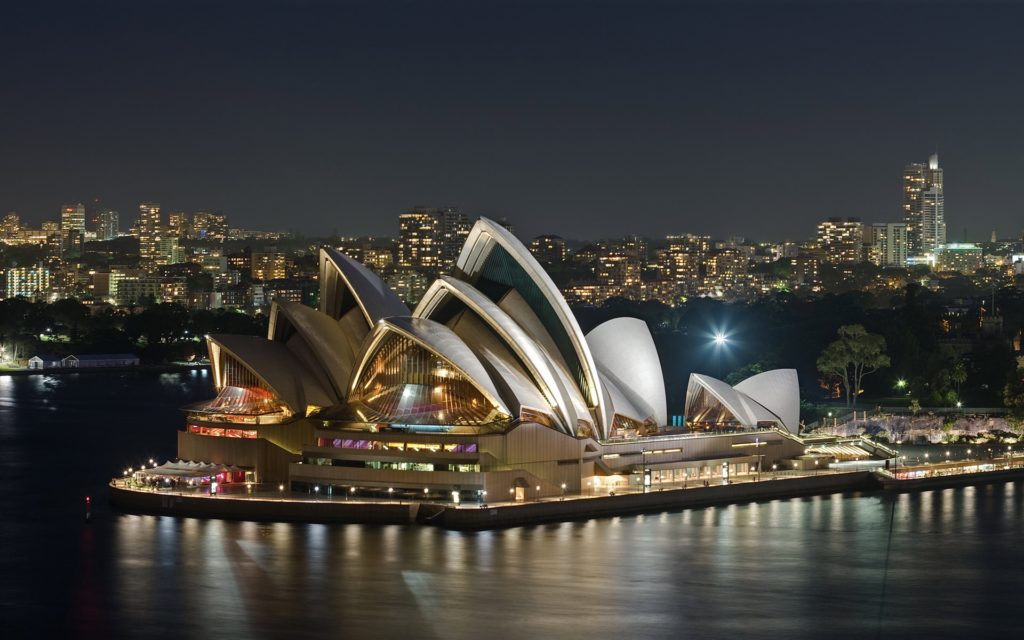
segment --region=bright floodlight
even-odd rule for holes
[[[720,332],[716,332],[714,336],[714,341],[717,346],[724,345],[727,341],[726,335]]]

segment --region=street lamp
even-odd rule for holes
[[[561,483],[562,496],[562,500],[564,500],[567,486],[565,482]]]
[[[540,492],[541,488],[540,485],[537,485],[536,488],[536,493],[537,491],[536,498],[538,502],[540,498]]]
[[[642,492],[646,493],[648,485],[648,479],[646,465],[646,448],[641,448],[642,463],[641,466],[641,476]]]

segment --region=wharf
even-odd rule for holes
[[[1019,458],[1011,462],[1003,460],[994,463],[970,462],[939,464],[931,466],[919,466],[899,469],[894,472],[882,471],[878,472],[878,481],[884,490],[898,492],[928,490],[1016,481],[1024,479],[1024,466]]]
[[[672,489],[604,496],[570,496],[533,502],[509,502],[485,506],[448,504],[425,501],[372,501],[316,500],[289,494],[278,496],[210,496],[206,494],[166,492],[132,488],[114,480],[109,487],[109,500],[116,508],[129,512],[189,517],[266,521],[383,524],[418,524],[458,530],[479,530],[529,525],[543,523],[618,516],[824,494],[877,489],[879,485],[874,474],[868,471],[812,475],[700,487]]]

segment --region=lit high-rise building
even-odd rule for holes
[[[454,265],[468,236],[471,226],[467,216],[460,210],[456,208],[446,208],[441,210],[442,222],[442,233],[441,268],[446,270]]]
[[[817,225],[817,243],[824,253],[825,260],[835,264],[860,262],[862,258],[863,226],[859,218],[849,218],[845,219],[833,217]]]
[[[905,267],[907,262],[907,226],[903,223],[875,223],[871,225],[870,248],[870,259],[873,264],[884,267]]]
[[[454,264],[469,233],[470,225],[467,216],[456,208],[446,208],[440,209],[418,207],[399,215],[399,266],[424,270],[436,275],[451,268]]]
[[[226,214],[212,212],[198,211],[192,217],[190,237],[193,239],[214,241],[223,243],[228,235],[228,223]]]
[[[251,279],[258,281],[280,280],[287,277],[287,259],[285,255],[281,253],[271,252],[253,252],[251,255]]]
[[[80,252],[85,233],[86,212],[84,204],[80,203],[66,204],[61,207],[60,235],[61,253],[71,254]]]
[[[61,207],[61,231],[77,230],[84,235],[85,230],[85,205],[81,203],[66,204]]]
[[[177,238],[187,238],[191,230],[189,221],[188,214],[184,212],[169,212],[168,217],[168,232],[170,236]]]
[[[983,249],[972,243],[948,243],[936,248],[936,269],[940,271],[958,272],[965,275],[971,275],[984,266]]]
[[[34,300],[44,300],[51,283],[51,274],[50,269],[41,265],[30,267],[12,267],[6,271],[6,294],[7,298],[23,297]]]
[[[610,254],[599,257],[595,266],[595,276],[598,283],[604,287],[606,297],[619,296],[630,299],[635,299],[639,297],[641,281],[641,265],[634,257],[622,254]]]
[[[686,234],[670,235],[666,237],[669,251],[683,252],[695,254],[702,257],[711,250],[711,241],[710,236],[691,234]]]
[[[941,187],[932,187],[924,192],[922,196],[921,217],[921,252],[926,253],[935,253],[938,248],[946,243],[946,226],[944,214],[944,195]]]
[[[97,239],[106,241],[117,238],[119,233],[119,215],[117,211],[105,208],[100,210],[97,215]]]
[[[418,208],[399,215],[399,266],[410,268],[439,271],[442,265],[443,229],[444,223],[443,216],[435,210]]]
[[[158,254],[158,240],[160,233],[160,226],[161,220],[159,203],[151,202],[141,202],[139,206],[139,213],[136,227],[139,239],[140,265],[144,268],[151,268],[156,266]]]
[[[4,239],[8,240],[17,238],[22,228],[22,224],[18,213],[12,211],[5,215],[2,222],[2,235]]]
[[[709,236],[691,234],[667,235],[668,246],[659,252],[659,266],[663,279],[675,283],[676,292],[681,294],[690,295],[698,293],[703,281],[702,269],[705,258],[711,250],[711,240]]]
[[[170,235],[157,238],[157,245],[156,266],[163,266],[183,263],[185,255],[184,248],[180,246],[179,238],[175,236]]]
[[[566,241],[562,238],[556,235],[542,235],[533,239],[530,244],[529,249],[531,253],[539,262],[543,263],[556,264],[564,262],[568,256],[568,249]]]
[[[931,191],[941,199],[944,180],[943,171],[939,166],[937,154],[932,154],[927,163],[912,163],[905,166],[903,174],[903,201],[902,208],[904,221],[907,226],[907,246],[908,256],[918,257],[934,251],[936,244],[926,248],[924,241],[924,225],[925,193]],[[940,221],[944,228],[945,223],[944,218]],[[937,226],[937,222],[933,221],[933,229]]]

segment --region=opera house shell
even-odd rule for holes
[[[743,428],[755,428],[761,426],[774,426],[798,435],[800,402],[797,373],[795,369],[778,369],[757,374],[746,379],[734,386],[720,380],[701,374],[691,374],[686,395],[685,415],[688,424],[717,428],[732,426]]]
[[[207,337],[217,397],[187,408],[188,426],[179,435],[179,457],[251,468],[257,481],[289,481],[293,487],[316,486],[372,494],[383,490],[417,491],[429,496],[461,492],[481,496],[497,490],[515,499],[604,488],[625,481],[643,464],[658,465],[675,479],[725,461],[740,470],[751,461],[722,443],[688,443],[685,455],[662,434],[659,449],[649,444],[668,422],[665,387],[659,357],[646,322],[631,318],[613,319],[584,334],[558,288],[528,250],[505,228],[482,217],[472,229],[451,275],[437,279],[412,311],[371,270],[332,248],[320,250],[320,309],[282,301],[273,302],[267,338],[213,334]],[[734,411],[772,411],[747,403],[742,392],[701,379],[699,386]],[[752,381],[751,398],[775,380]],[[793,418],[787,407],[778,407],[787,430]]]

